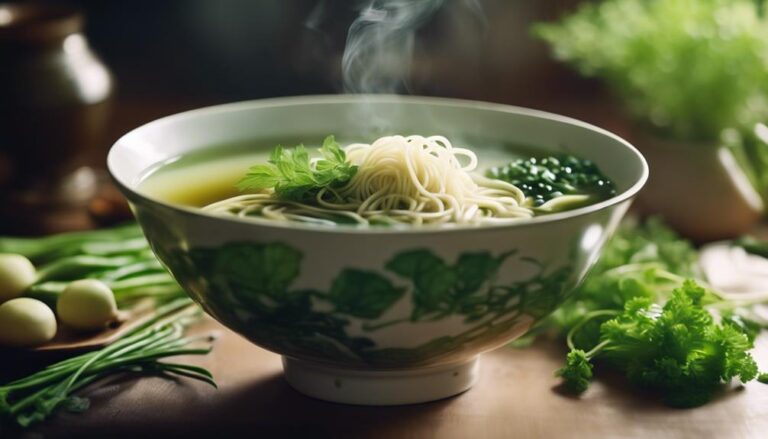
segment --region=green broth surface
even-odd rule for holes
[[[246,174],[250,166],[266,162],[272,149],[277,145],[292,146],[302,143],[312,152],[316,152],[320,144],[288,139],[280,139],[273,141],[247,142],[213,146],[170,159],[146,171],[138,186],[140,192],[165,202],[192,207],[202,207],[240,194],[234,185]],[[477,155],[479,163],[476,172],[483,173],[490,167],[502,165],[518,158],[542,155],[544,151],[536,148],[484,142],[486,143],[470,144],[456,141],[453,146],[471,149]],[[339,139],[342,146],[359,140]]]

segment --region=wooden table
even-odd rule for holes
[[[630,392],[618,376],[596,382],[580,399],[563,395],[557,390],[558,380],[552,374],[564,358],[561,342],[545,340],[525,349],[503,348],[485,355],[481,366],[482,377],[475,387],[459,396],[431,403],[397,407],[360,407],[323,402],[298,394],[282,378],[280,357],[261,349],[209,320],[201,330],[218,329],[222,334],[210,356],[189,360],[211,369],[219,385],[218,390],[197,382],[150,377],[140,379],[122,378],[85,392],[92,402],[92,408],[84,414],[61,414],[46,424],[22,433],[11,433],[9,437],[173,437],[296,437],[319,438],[333,437],[364,438],[572,438],[765,438],[768,434],[768,386],[756,382],[723,393],[713,402],[697,409],[681,410],[667,408],[651,397]],[[757,360],[764,368],[768,368],[768,337],[762,337],[756,352]]]

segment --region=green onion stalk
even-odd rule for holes
[[[160,360],[181,355],[205,355],[211,351],[214,335],[185,336],[186,328],[200,317],[199,309],[187,298],[177,298],[157,308],[149,321],[123,335],[115,342],[101,349],[76,356],[51,365],[36,373],[0,386],[0,418],[11,420],[23,428],[45,420],[62,409],[72,412],[81,412],[89,408],[89,400],[76,395],[78,391],[106,377],[118,374],[152,374],[185,376],[216,386],[211,373],[204,368],[198,366]]]

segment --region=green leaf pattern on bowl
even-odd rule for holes
[[[525,314],[529,320],[537,320],[554,310],[561,300],[572,273],[570,265],[550,270],[538,261],[517,255],[516,250],[494,255],[489,252],[468,252],[460,254],[453,264],[426,249],[414,249],[398,253],[388,261],[380,272],[349,267],[342,270],[333,278],[328,291],[291,288],[300,275],[303,255],[299,250],[280,242],[267,243],[235,242],[216,247],[199,247],[183,251],[179,248],[172,256],[174,273],[183,285],[192,285],[191,292],[212,315],[226,322],[237,322],[234,329],[258,344],[286,355],[311,356],[321,361],[343,361],[382,367],[421,364],[445,353],[459,352],[465,344],[487,342],[516,326]],[[437,321],[450,316],[460,316],[468,328],[459,334],[438,337],[416,347],[398,348],[377,346],[375,333],[387,327]],[[533,265],[536,275],[504,286],[496,283],[497,274],[503,262],[516,257],[515,263]],[[381,318],[409,293],[411,314],[388,319]],[[361,334],[350,334],[351,320],[363,320]],[[210,295],[196,294],[194,285],[210,290]]]

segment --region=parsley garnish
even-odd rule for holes
[[[691,243],[680,237],[659,220],[652,218],[644,223],[626,221],[605,247],[602,257],[571,299],[540,325],[526,341],[530,342],[537,332],[552,328],[567,336],[569,351],[565,366],[556,373],[563,378],[564,389],[580,394],[588,388],[593,375],[592,363],[596,361],[625,375],[628,381],[640,388],[653,391],[660,395],[668,405],[678,407],[694,407],[708,402],[719,385],[735,377],[746,383],[757,377],[757,368],[749,352],[757,335],[763,328],[760,323],[752,320],[749,311],[721,297],[718,292],[700,287],[703,277],[698,266],[698,253]],[[768,374],[763,374],[761,382],[768,382]]]
[[[668,405],[676,407],[695,407],[708,402],[719,385],[737,377],[743,382],[754,380],[758,373],[757,365],[748,351],[754,346],[750,338],[735,325],[714,323],[713,316],[701,305],[707,291],[691,280],[686,280],[682,286],[674,290],[671,298],[661,307],[645,296],[629,300],[621,313],[599,326],[599,343],[588,351],[576,348],[572,342],[574,334],[582,325],[575,326],[569,335],[570,352],[565,366],[556,372],[563,377],[568,388],[578,393],[585,391],[592,376],[591,360],[600,359],[626,374],[629,381],[639,387],[660,392]]]
[[[279,145],[274,149],[267,164],[260,164],[251,167],[243,178],[238,182],[237,187],[240,191],[273,189],[277,198],[289,201],[305,201],[311,199],[323,188],[333,188],[343,186],[353,177],[357,170],[357,166],[353,166],[347,161],[345,152],[332,136],[327,136],[319,150],[323,157],[313,163],[306,148],[302,145],[286,149]]]

